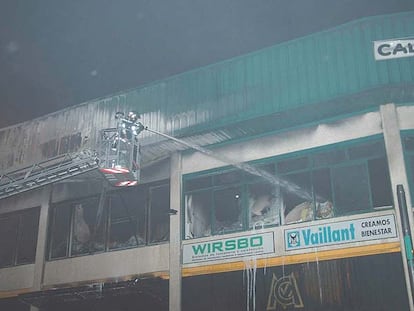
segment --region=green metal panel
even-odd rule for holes
[[[358,109],[373,107],[390,101],[397,102],[414,100],[414,57],[378,61],[374,60],[373,41],[414,36],[414,11],[397,14],[367,18],[349,23],[335,28],[264,49],[256,52],[185,73],[126,92],[122,94],[128,107],[137,110],[143,114],[143,121],[154,129],[173,132],[197,128],[208,129],[267,115],[305,108],[307,114],[312,107],[341,112],[353,112],[348,109],[337,106],[345,104],[338,99],[364,93],[368,94]],[[385,90],[393,86],[393,92]],[[296,121],[301,122],[299,113]],[[108,102],[105,98],[97,101]]]

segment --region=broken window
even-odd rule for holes
[[[49,258],[52,259],[97,252],[105,250],[106,222],[106,213],[104,208],[99,209],[99,196],[92,197],[56,204],[53,209],[52,214],[49,244]]]
[[[110,208],[110,218],[109,241],[109,249],[126,248],[145,244],[146,240],[146,228],[145,224],[146,220],[146,209],[148,198],[148,194],[147,187],[142,186],[140,187],[133,187],[125,190],[112,192],[109,197],[108,201]]]
[[[221,234],[271,225],[323,219],[363,211],[368,211],[374,208],[392,206],[392,195],[384,145],[383,141],[375,141],[364,144],[340,147],[336,146],[331,149],[288,158],[284,155],[283,159],[254,165],[261,171],[266,171],[263,177],[240,170],[224,170],[217,172],[209,172],[205,175],[184,177],[185,219],[185,238],[197,238],[217,234]],[[412,162],[414,168],[414,155]]]
[[[228,170],[215,174],[193,178],[184,181],[184,186],[186,190],[185,199],[185,238],[195,238],[207,236],[214,234],[220,234],[243,230],[245,226],[244,200],[247,199],[246,192],[241,184],[246,177],[242,171],[238,170]],[[255,176],[249,176],[253,181]]]
[[[170,199],[170,189],[169,185],[161,185],[161,186],[150,187],[150,202],[149,211],[150,219],[149,223],[150,235],[150,243],[156,243],[169,240],[169,231]]]
[[[186,238],[197,238],[211,235],[211,219],[212,197],[211,191],[207,190],[185,195],[186,233]]]
[[[285,217],[284,222],[289,223],[313,220],[314,218],[314,213],[315,209],[311,189],[311,185],[310,172],[303,172],[287,175],[282,177],[285,182],[282,188],[284,216]]]
[[[275,225],[279,224],[280,220],[280,211],[282,207],[282,199],[280,191],[280,187],[267,182],[261,182],[257,183],[248,185],[248,200],[249,222],[249,228],[257,228],[263,227],[267,225]]]
[[[213,195],[214,197],[214,215],[215,219],[214,228],[214,234],[221,234],[229,232],[239,231],[243,229],[242,208],[242,192],[240,187],[232,187],[214,191]]]
[[[128,248],[168,241],[169,237],[169,225],[170,201],[169,184],[146,184],[110,192],[100,195],[54,204],[51,214],[49,228],[48,258],[53,259],[76,256],[111,250]]]
[[[72,203],[73,215],[72,236],[71,251],[71,255],[76,255],[88,253],[92,253],[102,251],[105,249],[105,223],[104,218],[97,213],[103,213],[103,210],[99,210],[99,196],[89,198],[83,199],[76,202]]]

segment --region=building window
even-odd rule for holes
[[[40,209],[37,208],[26,211],[20,215],[20,220],[19,229],[17,243],[18,244],[17,251],[17,257],[16,264],[24,264],[33,263],[35,260],[37,242],[37,238],[39,222]]]
[[[208,176],[201,176],[197,178],[191,179],[185,182],[186,189],[190,189],[185,196],[185,209],[186,237],[191,238],[207,236],[212,234],[221,234],[243,230],[246,225],[246,217],[244,213],[244,203],[247,199],[247,194],[243,187],[243,180],[244,176],[242,172],[235,170],[228,170]]]
[[[128,189],[114,192],[109,196],[110,218],[109,241],[109,249],[114,249],[134,247],[145,244],[146,242],[146,215],[148,200],[148,192],[146,188],[142,187],[136,187],[136,189]]]
[[[98,224],[98,219],[99,195],[67,202],[60,203],[53,206],[52,212],[49,248],[50,252],[49,258],[54,259],[96,252],[103,251],[105,247],[104,231],[102,229],[105,222],[101,220]]]
[[[146,245],[168,241],[169,237],[169,184],[165,183],[146,184],[119,190],[107,192],[104,196],[98,195],[55,204],[52,209],[50,225],[49,248],[49,259],[63,258]]]
[[[335,146],[329,150],[313,151],[296,156],[287,155],[264,164],[253,164],[260,172],[253,175],[244,171],[232,169],[184,176],[185,238],[197,238],[212,235],[278,225],[320,219],[369,211],[375,208],[392,207],[392,196],[388,168],[383,141],[378,140],[372,142],[341,147]]]
[[[159,186],[149,187],[150,198],[149,213],[150,217],[149,222],[149,229],[150,236],[149,243],[157,243],[169,240],[169,221],[170,199],[169,185],[163,185]]]
[[[99,196],[88,198],[72,203],[72,225],[71,254],[75,256],[83,254],[100,252],[105,249],[105,215],[99,215],[102,214],[106,214],[103,206],[99,210]]]
[[[22,212],[0,215],[0,267],[14,266],[16,265],[34,263],[35,259],[36,251],[38,228],[40,208],[33,208]]]
[[[71,205],[66,203],[64,203],[55,205],[52,212],[52,223],[50,231],[50,243],[49,241],[50,258],[54,259],[68,256],[68,250],[70,229],[71,219]]]
[[[213,191],[214,203],[214,214],[215,218],[214,225],[214,233],[219,234],[236,231],[240,231],[243,227],[242,210],[242,202],[243,198],[241,188],[237,186],[233,186],[235,187],[230,187]]]
[[[410,130],[410,133],[404,135],[402,139],[403,140],[403,144],[405,156],[405,161],[410,188],[410,190],[412,201],[414,201],[414,135]]]
[[[281,199],[280,188],[268,182],[256,182],[258,183],[249,184],[247,187],[248,199],[248,211],[250,211],[248,214],[248,223],[249,229],[254,229],[263,227],[270,224],[270,225],[279,223],[279,213],[278,208],[281,204],[280,199]]]

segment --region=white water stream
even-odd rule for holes
[[[185,146],[191,149],[196,150],[204,154],[221,161],[222,162],[233,166],[253,175],[261,177],[272,184],[280,187],[287,191],[296,195],[308,201],[312,202],[313,200],[312,194],[306,191],[295,184],[287,181],[279,177],[246,163],[238,162],[223,155],[218,154],[209,149],[200,146],[174,137],[158,131],[146,128],[147,131],[160,135],[177,143]],[[257,256],[252,256],[244,259],[244,268],[243,277],[246,287],[246,301],[247,311],[256,311],[256,286],[257,264]],[[320,289],[320,299],[322,303],[321,281],[319,275],[319,262],[317,258],[318,281]],[[266,275],[266,267],[265,265],[263,272]],[[282,264],[283,274],[284,276],[284,264]],[[253,231],[256,231],[256,223],[253,229]]]

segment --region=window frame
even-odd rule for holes
[[[291,174],[295,174],[308,172],[310,177],[310,189],[313,200],[314,210],[313,221],[318,219],[315,212],[315,191],[314,172],[320,170],[327,169],[329,173],[330,190],[332,198],[333,210],[333,217],[357,214],[371,212],[379,208],[393,208],[393,206],[373,206],[373,191],[369,165],[370,160],[385,158],[388,183],[390,186],[390,175],[388,162],[383,135],[379,134],[371,136],[313,148],[253,161],[248,164],[256,167],[267,166],[274,172],[273,174],[282,178]],[[335,191],[333,182],[332,169],[339,167],[351,166],[349,165],[363,165],[364,169],[364,175],[367,179],[369,205],[367,208],[349,213],[338,211],[335,203]],[[221,187],[214,184],[214,176],[221,173],[238,169],[229,165],[219,168],[186,174],[182,178],[183,189],[182,190],[182,209],[186,210],[186,204],[187,196],[200,192],[207,191],[211,192],[212,200],[210,211],[211,215],[210,232],[210,236],[222,235],[214,231],[214,223],[215,219],[214,214],[215,206],[213,194],[214,190]],[[259,182],[261,179],[246,172],[242,172],[242,177],[239,183],[230,184],[233,186],[238,185],[242,188],[242,197],[247,197],[249,185]],[[329,161],[325,164],[320,161],[316,165],[314,157],[325,152],[330,152],[336,150],[341,151],[337,154],[344,154],[344,157],[337,161]],[[306,167],[292,168],[279,174],[280,169],[279,164],[296,158],[304,163],[301,159],[308,157]],[[249,206],[244,202],[242,208],[243,222],[243,229],[236,232],[248,231],[254,229],[249,228]],[[361,147],[365,146],[374,148],[368,154],[351,159],[350,149]],[[212,181],[211,186],[205,187],[198,187],[194,188],[190,185],[191,181],[207,177],[209,175]],[[183,219],[182,238],[187,239],[202,238],[200,237],[192,237],[191,232],[186,232],[188,226],[187,221],[187,211],[182,215]],[[280,218],[278,224],[271,224],[264,226],[265,228],[282,225]],[[375,152],[381,149],[381,153]],[[363,148],[360,153],[364,153]],[[228,183],[225,187],[230,187]],[[356,148],[354,152],[358,152]],[[392,196],[392,188],[390,192]]]
[[[410,195],[411,198],[414,198],[414,148],[412,151],[407,149],[405,143],[405,139],[412,137],[414,140],[414,129],[410,129],[408,130],[402,130],[400,131],[400,135],[402,143],[402,145],[404,160],[409,187]],[[414,200],[412,200],[412,205],[414,205]],[[414,206],[411,207],[414,209]]]
[[[15,240],[13,244],[13,251],[11,264],[5,265],[1,265],[0,269],[30,264],[34,264],[36,259],[37,247],[38,230],[39,226],[40,214],[40,206],[30,208],[15,212],[0,214],[0,220],[17,218],[17,224],[16,229]],[[22,239],[23,225],[23,217],[29,215],[27,214],[33,213],[32,216],[36,217],[34,229],[35,238],[33,239],[34,245],[35,250],[33,255],[33,259],[25,262],[19,261],[19,253],[23,243]]]
[[[52,203],[50,211],[51,215],[49,219],[48,226],[47,256],[46,260],[51,261],[90,255],[95,254],[122,250],[168,243],[170,239],[152,242],[150,239],[151,222],[150,215],[152,208],[151,201],[149,198],[151,189],[163,187],[168,187],[168,202],[170,198],[170,180],[163,180],[161,181],[138,185],[137,187],[143,187],[147,197],[144,208],[144,224],[145,242],[130,246],[111,248],[109,244],[112,223],[111,210],[109,200],[112,195],[120,195],[122,192],[134,189],[135,187],[130,187],[126,189],[112,189],[105,193],[104,201],[104,208],[102,216],[101,224],[104,225],[104,231],[103,235],[104,239],[104,245],[103,250],[96,250],[77,254],[73,254],[72,250],[74,225],[74,210],[77,203],[93,198],[98,198],[98,206],[100,194],[96,194]],[[55,230],[57,213],[56,210],[66,205],[69,210],[68,230],[65,244],[66,242],[65,256],[52,257],[53,249],[55,240],[53,234]],[[139,220],[139,213],[133,218],[132,221],[136,221],[138,230]],[[122,223],[130,222],[132,219],[122,219]],[[169,215],[167,215],[168,223],[168,234],[169,232]],[[168,205],[168,212],[170,208]]]

